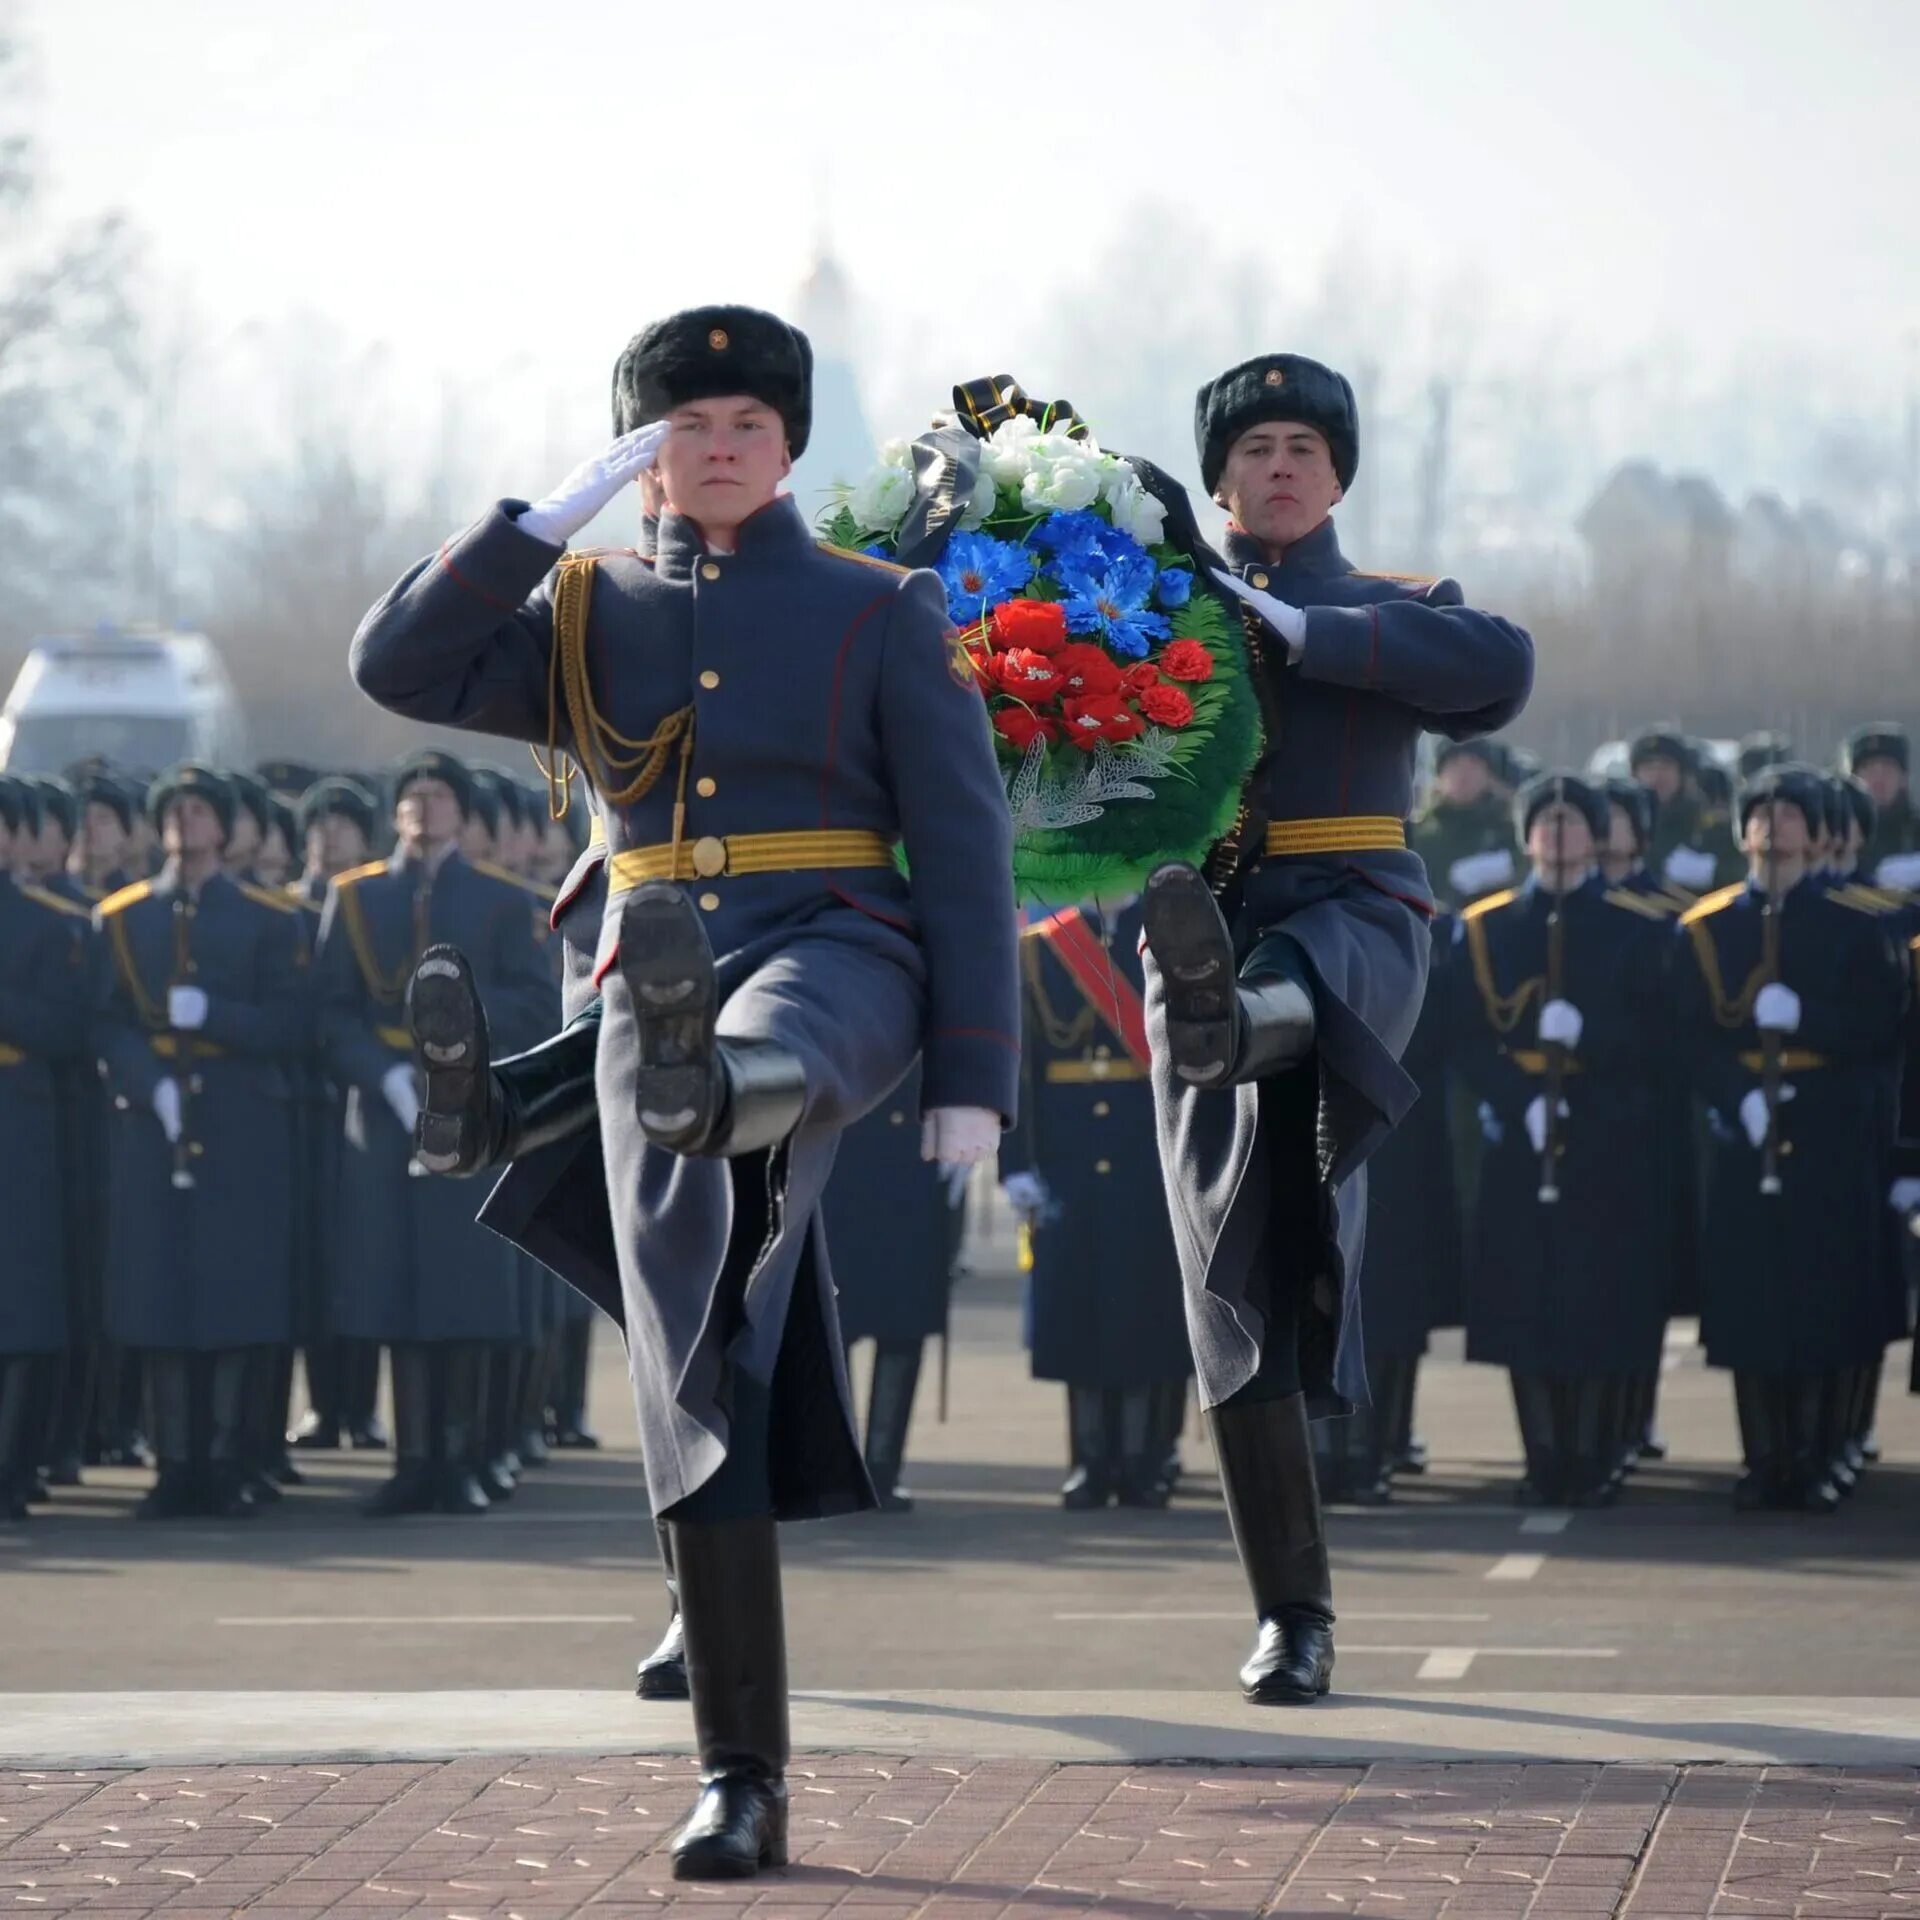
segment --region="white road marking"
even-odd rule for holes
[[[1436,1648],[1426,1656],[1416,1673],[1415,1679],[1425,1681],[1451,1681],[1466,1677],[1476,1656],[1476,1649]]]
[[[1249,1617],[1248,1609],[1226,1612],[1194,1611],[1106,1611],[1056,1612],[1052,1617],[1059,1622],[1167,1622],[1246,1621]],[[1485,1623],[1493,1616],[1483,1612],[1432,1612],[1343,1610],[1338,1615],[1341,1622],[1405,1623]]]
[[[1566,1532],[1573,1516],[1563,1509],[1529,1514],[1522,1519],[1519,1530],[1524,1535],[1556,1535]]]
[[[293,1615],[221,1617],[213,1624],[228,1628],[364,1626],[486,1626],[632,1625],[637,1617],[630,1613],[612,1614],[398,1615]]]
[[[1546,1555],[1538,1553],[1515,1553],[1502,1556],[1487,1572],[1484,1577],[1487,1581],[1523,1581],[1535,1578],[1545,1563]]]

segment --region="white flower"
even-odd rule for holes
[[[1162,503],[1142,486],[1129,469],[1125,485],[1109,493],[1108,502],[1114,525],[1145,547],[1151,547],[1163,539],[1166,510]]]
[[[911,471],[895,465],[884,464],[870,471],[851,491],[846,504],[861,532],[891,532],[906,512],[914,497],[914,478]]]
[[[1015,416],[999,425],[982,445],[982,469],[999,485],[1011,487],[1019,485],[1031,469],[1030,446],[1039,436],[1038,424],[1027,416]]]
[[[912,442],[904,437],[895,437],[884,443],[880,450],[879,458],[882,467],[897,468],[912,472]]]
[[[961,526],[966,530],[979,530],[991,516],[997,504],[998,490],[992,475],[983,466],[962,517]]]
[[[1026,448],[1031,467],[1021,482],[1022,504],[1031,512],[1080,509],[1091,506],[1102,494],[1104,456],[1088,442],[1072,440],[1063,432],[1037,436]]]

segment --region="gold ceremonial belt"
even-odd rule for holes
[[[181,1057],[182,1050],[180,1038],[171,1033],[150,1035],[149,1043],[153,1052],[161,1058],[171,1060]],[[227,1049],[216,1043],[192,1039],[188,1042],[192,1058],[205,1059],[224,1057]]]
[[[689,880],[818,870],[893,867],[893,844],[879,833],[863,830],[815,830],[702,838],[616,852],[609,859],[609,894],[617,896],[650,879]]]
[[[1130,1059],[1095,1059],[1089,1060],[1072,1060],[1047,1062],[1044,1071],[1045,1081],[1051,1084],[1088,1084],[1138,1081],[1146,1077],[1147,1070]]]
[[[1830,1063],[1825,1055],[1806,1049],[1783,1049],[1778,1063],[1782,1072],[1805,1072],[1825,1067]],[[1747,1071],[1758,1074],[1765,1070],[1765,1056],[1761,1050],[1748,1050],[1739,1054],[1740,1063]]]
[[[9,1045],[0,1044],[0,1067],[9,1067],[23,1064],[28,1056],[23,1051]]]
[[[1390,816],[1338,816],[1325,818],[1272,821],[1267,826],[1263,849],[1264,856],[1307,855],[1385,850],[1404,850],[1407,844],[1404,821]]]
[[[1523,1073],[1537,1076],[1544,1075],[1548,1069],[1547,1055],[1543,1050],[1515,1049],[1509,1051],[1507,1058]],[[1581,1073],[1585,1070],[1577,1059],[1567,1058],[1562,1061],[1562,1071],[1570,1076]]]
[[[409,1029],[399,1026],[379,1025],[374,1030],[376,1038],[387,1047],[404,1052],[411,1052],[412,1038]]]

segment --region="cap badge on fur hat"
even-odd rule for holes
[[[1264,376],[1264,382],[1267,386],[1277,388],[1283,386],[1285,382],[1285,375],[1281,369],[1274,367],[1267,370]]]
[[[715,352],[723,351],[729,346],[729,336],[725,328],[715,327],[708,333],[708,347]]]

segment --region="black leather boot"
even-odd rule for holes
[[[1877,1432],[1877,1410],[1884,1364],[1884,1354],[1881,1361],[1867,1368],[1859,1411],[1856,1438],[1863,1464],[1877,1463],[1882,1455]]]
[[[492,1503],[476,1471],[481,1465],[487,1360],[486,1349],[467,1345],[447,1345],[435,1350],[438,1423],[434,1439],[435,1510],[444,1514],[475,1515],[487,1512]]]
[[[1516,1502],[1527,1507],[1555,1504],[1563,1495],[1563,1473],[1558,1445],[1556,1389],[1545,1376],[1515,1370],[1510,1372],[1511,1389],[1525,1458],[1525,1472],[1515,1491]]]
[[[410,982],[407,1015],[425,1091],[415,1137],[415,1156],[434,1173],[464,1178],[584,1130],[597,1115],[594,1078],[599,1006],[533,1050],[493,1063],[485,1010],[468,963],[456,947],[440,944],[425,949]]]
[[[1617,1497],[1619,1454],[1616,1411],[1611,1378],[1599,1375],[1580,1375],[1567,1382],[1565,1388],[1569,1430],[1566,1499],[1570,1507],[1589,1508],[1611,1505]]]
[[[883,1512],[907,1512],[913,1509],[912,1496],[899,1482],[909,1426],[922,1363],[922,1342],[894,1347],[878,1345],[874,1356],[864,1451],[867,1466]]]
[[[1117,1506],[1155,1510],[1167,1507],[1172,1491],[1165,1472],[1165,1453],[1156,1421],[1155,1388],[1145,1386],[1107,1391],[1106,1423],[1114,1451],[1114,1495]]]
[[[1767,1376],[1738,1370],[1733,1374],[1736,1416],[1742,1447],[1743,1471],[1733,1493],[1736,1509],[1751,1511],[1766,1509],[1779,1504],[1779,1463],[1777,1453],[1777,1423],[1771,1382]]]
[[[302,1362],[309,1408],[287,1433],[288,1446],[301,1451],[338,1451],[342,1440],[340,1377],[341,1343],[319,1338],[302,1349]]]
[[[1153,1389],[1155,1446],[1162,1463],[1161,1475],[1170,1497],[1177,1490],[1182,1473],[1180,1442],[1186,1420],[1188,1381],[1182,1380],[1163,1383]]]
[[[685,1880],[742,1879],[787,1863],[788,1805],[784,1773],[789,1755],[788,1701],[781,1586],[775,1523],[767,1516],[707,1524],[669,1523],[684,1624],[687,1668],[703,1787],[692,1814],[671,1841],[674,1878]]]
[[[1110,1501],[1114,1492],[1103,1394],[1099,1389],[1070,1386],[1066,1387],[1070,1473],[1062,1488],[1062,1506],[1071,1511],[1103,1509]]]
[[[1331,1580],[1304,1393],[1274,1400],[1216,1407],[1208,1412],[1229,1520],[1260,1624],[1256,1646],[1239,1676],[1244,1698],[1256,1704],[1306,1704],[1328,1692],[1334,1661]]]
[[[1822,1514],[1836,1512],[1842,1497],[1832,1478],[1824,1440],[1824,1380],[1820,1374],[1791,1375],[1782,1382],[1783,1420],[1792,1439],[1786,1456],[1791,1462],[1787,1481],[1788,1503],[1798,1511]]]
[[[668,1522],[655,1522],[671,1608],[670,1621],[659,1645],[639,1664],[636,1675],[635,1695],[645,1699],[684,1699],[689,1697],[684,1636],[679,1605],[679,1588],[674,1572],[672,1533]]]
[[[396,1436],[395,1473],[362,1509],[369,1517],[392,1517],[433,1511],[436,1495],[433,1444],[435,1410],[432,1350],[421,1344],[396,1345],[391,1351],[391,1376]]]
[[[1305,982],[1298,977],[1291,942],[1264,942],[1238,967],[1231,933],[1202,875],[1192,866],[1174,861],[1157,868],[1147,879],[1144,901],[1145,939],[1164,981],[1168,1048],[1178,1076],[1192,1085],[1211,1088],[1235,1085],[1295,1067],[1311,1053],[1316,1030],[1313,1000]]]
[[[192,1369],[188,1355],[174,1351],[153,1351],[143,1355],[147,1426],[156,1455],[158,1479],[136,1508],[137,1519],[186,1518],[194,1509]]]
[[[354,1340],[341,1342],[341,1420],[355,1449],[384,1451],[394,1444],[377,1412],[382,1347],[374,1341]]]
[[[518,1458],[513,1449],[522,1350],[509,1347],[494,1347],[479,1354],[480,1402],[475,1410],[473,1475],[491,1504],[510,1500],[517,1490]]]
[[[593,1326],[590,1317],[569,1318],[563,1327],[560,1373],[555,1395],[553,1445],[568,1450],[598,1450],[598,1437],[587,1427],[586,1418]]]
[[[221,1519],[256,1519],[260,1510],[246,1453],[251,1429],[250,1416],[258,1406],[258,1393],[249,1394],[259,1373],[253,1352],[233,1349],[212,1355],[207,1370],[207,1448],[201,1487],[201,1511]]]
[[[525,1469],[543,1469],[552,1463],[548,1440],[548,1407],[559,1358],[559,1330],[555,1327],[535,1346],[528,1348],[523,1354],[514,1449]]]
[[[647,881],[626,896],[621,909],[618,966],[631,997],[637,1028],[636,1110],[642,1130],[652,1143],[685,1156],[732,1157],[770,1148],[792,1132],[805,1108],[805,1072],[796,1058],[770,1040],[717,1037],[718,991],[711,948],[694,904],[679,887],[665,881]]]

